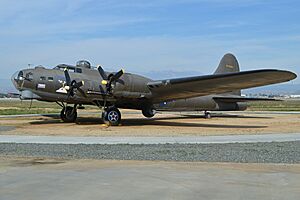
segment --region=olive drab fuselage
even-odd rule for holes
[[[193,111],[216,110],[242,110],[246,109],[246,103],[223,103],[215,101],[212,95],[185,99],[157,102],[153,102],[151,99],[151,91],[147,85],[147,83],[154,80],[135,74],[125,73],[119,80],[112,84],[111,95],[103,95],[105,88],[102,82],[103,78],[99,74],[97,69],[77,66],[63,65],[59,65],[53,69],[47,69],[41,66],[38,66],[32,69],[25,69],[18,72],[12,77],[13,82],[16,88],[21,91],[21,98],[26,99],[32,99],[32,98],[43,101],[56,102],[66,102],[70,104],[85,104],[103,106],[105,99],[108,105],[114,105],[120,108],[137,109],[141,110],[145,107],[153,106],[154,110],[171,111]],[[64,69],[68,71],[72,80],[83,81],[84,85],[80,88],[87,94],[84,96],[79,92],[75,90],[75,95],[71,97],[64,93],[59,92],[59,89],[65,86],[66,80],[64,73]],[[106,72],[107,76],[114,73]],[[25,80],[20,80],[22,76]]]

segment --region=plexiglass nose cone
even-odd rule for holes
[[[19,90],[21,85],[22,85],[23,80],[24,81],[23,73],[22,71],[18,71],[16,72],[15,72],[11,78],[12,83],[14,84],[15,88]]]

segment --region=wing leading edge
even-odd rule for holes
[[[201,76],[190,77],[184,78],[170,79],[158,81],[150,82],[147,85],[152,93],[152,98],[153,102],[157,102],[180,99],[190,98],[200,96],[204,96],[214,94],[220,94],[229,92],[241,89],[245,89],[289,81],[295,79],[297,75],[289,71],[269,69],[262,70],[258,70],[239,72],[234,73],[220,74]]]

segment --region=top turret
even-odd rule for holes
[[[76,67],[85,68],[91,69],[91,65],[90,62],[89,62],[85,60],[81,60],[76,63]]]

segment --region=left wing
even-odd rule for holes
[[[172,100],[189,98],[214,94],[220,94],[230,92],[237,90],[267,85],[284,82],[295,79],[297,76],[293,73],[288,71],[268,69],[263,70],[257,70],[240,72],[223,74],[218,74],[212,75],[191,77],[165,80],[150,82],[147,85],[152,93],[152,102],[158,102]]]

